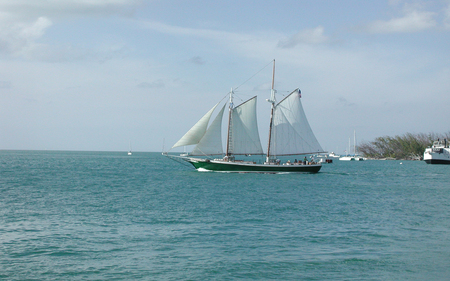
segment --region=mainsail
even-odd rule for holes
[[[271,141],[269,155],[274,156],[290,155],[307,154],[323,152],[323,150],[314,135],[305,115],[300,99],[301,97],[300,90],[296,89],[281,101],[274,107],[273,124],[270,137]]]
[[[205,114],[177,143],[176,142],[172,148],[172,149],[177,147],[189,145],[198,144],[205,134],[207,129],[208,124],[210,120],[212,114],[215,109],[218,105],[220,103],[217,103],[214,107]]]
[[[232,109],[231,118],[229,140],[229,146],[228,153],[236,155],[251,154],[263,154],[263,153],[258,130],[256,110],[256,105],[257,97],[255,96]]]

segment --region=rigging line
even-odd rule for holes
[[[200,149],[199,150],[196,146],[196,150],[197,149],[204,155],[197,155],[199,156],[204,156],[208,158],[209,159],[214,159],[213,155],[223,155],[223,151],[222,153],[215,154],[211,154],[209,155],[204,152]],[[196,156],[196,155],[192,155],[195,156]]]
[[[257,72],[252,76],[245,81],[241,84],[238,86],[233,89],[236,90],[240,87],[246,83],[262,71],[267,67],[273,63],[273,60],[270,61],[270,62]]]
[[[179,157],[170,155],[166,155],[168,158],[179,163],[188,167],[192,167],[193,166],[189,164],[188,165],[187,160],[183,159],[179,159]]]
[[[229,96],[230,92],[229,92],[217,103],[222,103],[225,98],[226,100]]]

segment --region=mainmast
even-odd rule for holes
[[[271,103],[271,111],[270,118],[269,131],[268,146],[266,158],[266,162],[269,162],[270,160],[270,153],[271,139],[271,135],[273,123],[273,116],[275,105],[275,96],[276,90],[275,92],[274,87],[275,67],[275,58],[273,61],[273,74],[272,78],[271,95],[270,99],[267,99],[267,101]]]
[[[227,157],[231,155],[230,150],[230,138],[232,137],[231,132],[231,124],[232,120],[231,115],[232,117],[233,103],[233,90],[232,88],[230,92],[229,105],[229,113],[228,124],[227,139],[226,152],[225,156]]]

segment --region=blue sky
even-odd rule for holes
[[[131,141],[134,151],[161,151],[163,144],[169,148],[208,110],[232,88],[238,86],[262,69],[255,77],[240,87],[237,96],[243,100],[258,94],[261,140],[266,142],[269,104],[264,101],[270,94],[271,67],[265,67],[273,58],[277,61],[275,86],[280,96],[299,87],[302,91],[302,101],[311,126],[324,149],[342,154],[355,129],[358,141],[370,141],[379,136],[413,133],[448,133],[450,74],[450,0],[412,1],[395,0],[373,1],[226,1],[54,0],[0,0],[0,149],[36,149],[126,151]]]

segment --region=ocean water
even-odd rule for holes
[[[158,153],[134,153],[131,157],[122,152],[0,151],[0,280],[450,280],[450,166],[430,165],[417,161],[386,161],[338,162],[324,165],[319,174],[249,174],[198,172],[162,156]]]

